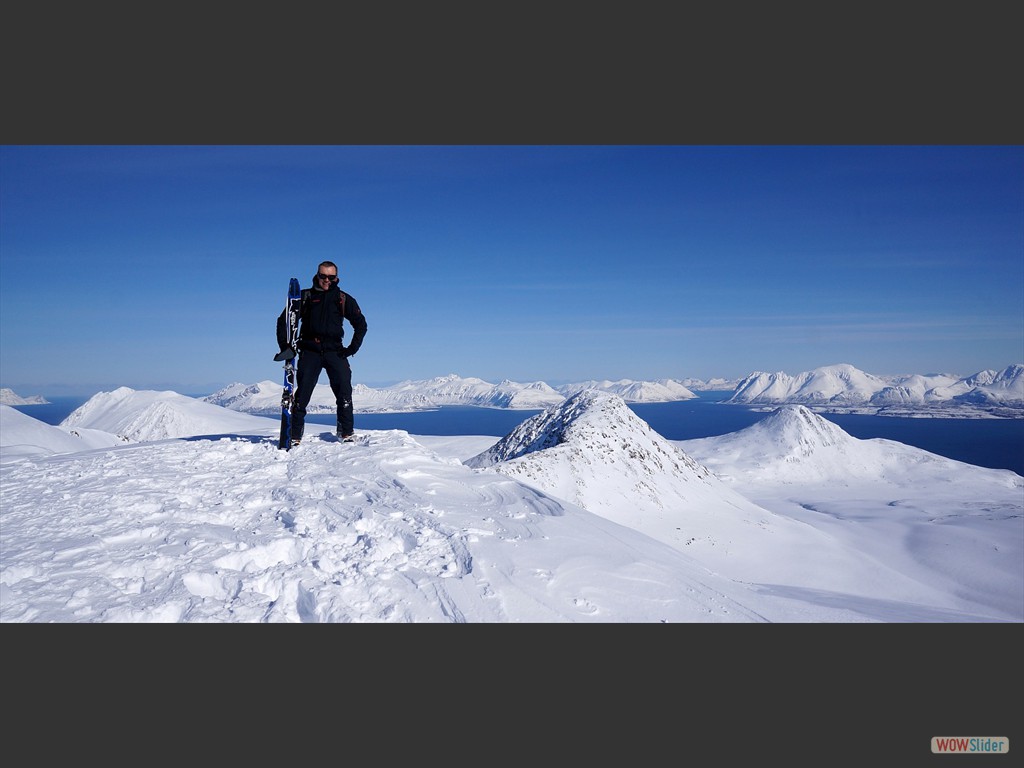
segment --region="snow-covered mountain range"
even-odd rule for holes
[[[1011,365],[1001,371],[987,370],[967,376],[944,374],[881,376],[866,373],[847,363],[822,367],[793,376],[783,373],[756,372],[736,382],[662,379],[655,381],[618,380],[586,381],[553,387],[543,382],[521,383],[505,380],[495,385],[478,378],[464,378],[454,374],[427,380],[408,380],[389,387],[373,388],[357,383],[353,389],[353,403],[356,413],[395,412],[436,409],[445,406],[475,406],[527,410],[537,410],[559,404],[582,390],[597,390],[617,395],[629,403],[669,402],[693,399],[696,391],[725,390],[733,383],[733,394],[723,402],[769,409],[785,404],[801,404],[818,411],[945,417],[1024,417],[1024,364]],[[268,415],[280,410],[281,383],[268,380],[249,385],[234,383],[206,397],[205,401],[243,412]],[[308,408],[310,413],[334,413],[337,407],[327,382],[317,384]]]
[[[0,405],[6,405],[10,406],[21,405],[28,405],[47,404],[49,401],[39,395],[24,397],[18,395],[11,388],[0,388]]]
[[[678,381],[667,379],[651,382],[627,380],[611,381],[590,381],[553,387],[543,382],[521,383],[505,380],[495,385],[475,377],[465,378],[453,374],[426,380],[407,380],[386,388],[373,388],[360,384],[353,386],[353,406],[356,413],[398,412],[435,409],[444,406],[471,406],[526,410],[540,409],[563,402],[568,396],[585,389],[596,389],[617,394],[628,402],[668,402],[696,398],[695,393]],[[281,383],[267,380],[250,385],[235,383],[206,397],[205,401],[234,410],[257,414],[280,413]],[[326,382],[319,382],[315,389],[308,408],[308,413],[334,413],[337,409],[334,396]]]
[[[983,414],[1014,417],[1024,416],[1024,364],[1013,364],[1000,371],[986,370],[967,376],[939,374],[896,376],[878,376],[866,373],[847,363],[822,367],[793,376],[783,373],[754,372],[739,382],[727,403],[774,406],[785,404],[800,404],[817,409],[855,411],[859,410],[882,415],[938,415],[950,417]]]
[[[1024,478],[1011,471],[980,468],[887,440],[858,440],[803,406],[784,406],[746,430],[702,440],[665,441],[614,394],[586,389],[522,422],[504,438],[411,436],[400,430],[366,431],[359,445],[340,444],[328,429],[289,453],[276,449],[277,420],[236,412],[175,393],[134,392],[125,387],[88,402],[75,416],[79,437],[0,405],[0,467],[3,473],[4,545],[0,587],[5,621],[1024,621]],[[86,432],[102,426],[136,436],[131,444],[112,433]]]
[[[561,403],[582,390],[597,390],[618,395],[628,403],[674,402],[696,398],[696,392],[712,390],[733,392],[724,402],[766,411],[784,404],[802,404],[818,412],[849,412],[900,416],[978,418],[987,417],[1024,418],[1024,364],[1013,364],[1001,370],[985,370],[966,376],[951,373],[894,375],[872,375],[846,363],[825,366],[791,376],[783,372],[754,372],[739,380],[716,379],[592,380],[552,386],[542,381],[523,383],[503,379],[497,385],[475,377],[465,378],[455,374],[424,380],[407,380],[388,387],[371,387],[357,383],[353,389],[353,403],[356,413],[409,412],[451,406],[472,406],[518,410],[539,410]],[[244,413],[271,416],[280,412],[281,381],[264,380],[253,384],[233,383],[204,398],[206,402]],[[336,412],[335,398],[326,381],[319,381],[307,409],[315,415]],[[0,402],[11,405],[46,403],[42,396],[20,397],[8,388],[0,391]]]

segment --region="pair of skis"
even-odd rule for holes
[[[278,448],[288,451],[291,447],[292,416],[296,386],[295,350],[298,331],[299,315],[301,300],[301,288],[298,279],[293,277],[290,281],[285,310],[286,341],[288,345],[273,360],[284,362],[284,378],[281,405],[282,409],[279,442]]]

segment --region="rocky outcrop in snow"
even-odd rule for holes
[[[580,455],[586,454],[587,461],[597,460],[609,464],[639,462],[643,473],[666,472],[677,475],[685,470],[686,476],[707,476],[708,472],[668,443],[630,410],[622,397],[598,390],[588,389],[577,393],[562,403],[526,420],[488,450],[467,462],[470,466],[479,467],[489,466],[561,446]]]

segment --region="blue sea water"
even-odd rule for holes
[[[957,419],[917,418],[829,413],[821,415],[858,439],[885,438],[978,466],[1011,470],[1024,476],[1024,419]],[[697,399],[670,403],[630,404],[631,409],[667,440],[685,440],[719,435],[740,430],[765,418],[769,413],[720,402],[732,392],[702,392]],[[499,438],[540,410],[510,410],[452,405],[431,411],[389,414],[355,414],[356,429],[399,429],[422,435],[491,435]],[[15,407],[19,410],[48,424],[58,424],[88,397],[52,397],[49,404]],[[335,415],[308,415],[308,423],[335,425]]]
[[[89,399],[89,397],[57,397],[51,396],[46,398],[51,402],[45,404],[21,406],[12,406],[17,410],[50,425],[57,425],[73,411]]]

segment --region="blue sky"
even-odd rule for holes
[[[5,146],[0,149],[0,384],[22,394],[88,394],[121,386],[205,394],[231,383],[281,379],[273,328],[292,275],[307,287],[320,260],[338,263],[342,287],[359,300],[370,326],[362,351],[353,359],[354,381],[374,386],[444,375],[558,383],[590,379],[737,378],[757,370],[796,373],[843,362],[871,373],[970,373],[1024,362],[1024,147],[983,146]]]

